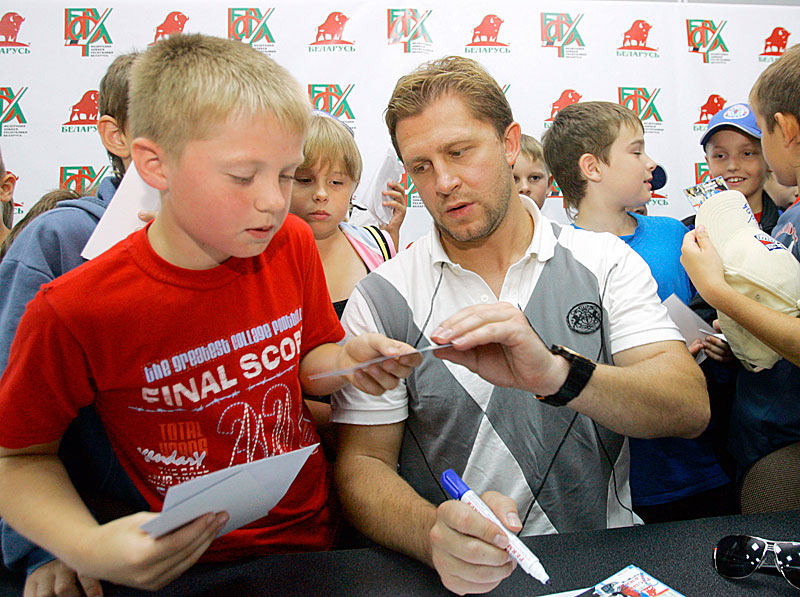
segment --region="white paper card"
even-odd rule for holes
[[[696,339],[702,339],[710,335],[726,341],[725,335],[715,332],[708,323],[707,323],[679,299],[674,293],[662,302],[668,311],[668,315],[678,327],[688,346]],[[706,357],[704,351],[700,351],[696,358],[698,364],[703,362]]]
[[[379,224],[387,225],[393,214],[393,209],[382,204],[385,198],[381,193],[387,189],[387,182],[400,180],[404,170],[403,166],[398,160],[393,148],[389,148],[382,163],[366,186],[357,190],[356,195],[357,203],[367,208],[367,212],[371,218],[365,213],[354,210],[349,221],[355,225],[363,225],[374,224],[376,219]]]
[[[226,511],[230,517],[220,536],[265,516],[283,498],[310,455],[320,444],[316,444],[298,450],[217,471],[169,488],[160,515],[139,527],[156,539],[205,514]]]
[[[156,211],[160,208],[160,195],[158,191],[146,184],[136,170],[135,165],[131,163],[111,201],[83,250],[81,256],[88,260],[104,252],[118,242],[145,225],[138,217],[138,213],[143,210]]]

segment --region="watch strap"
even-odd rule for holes
[[[554,354],[564,357],[569,363],[569,371],[567,377],[559,390],[554,394],[547,396],[536,396],[540,401],[552,406],[563,406],[579,395],[588,383],[596,367],[596,363],[574,351],[559,345],[552,345],[550,351]]]

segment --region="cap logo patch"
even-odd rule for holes
[[[729,120],[746,118],[750,113],[749,109],[746,105],[738,104],[726,109],[723,114],[724,118]]]
[[[571,308],[566,317],[566,321],[569,328],[573,331],[582,334],[589,334],[597,331],[600,327],[602,319],[602,311],[600,306],[594,303],[588,302],[584,302],[578,304]]]

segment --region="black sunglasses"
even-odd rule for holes
[[[732,535],[721,538],[713,552],[713,560],[716,571],[723,577],[734,579],[742,579],[748,577],[758,570],[762,565],[768,552],[773,552],[775,560],[775,565],[789,584],[800,590],[800,542],[776,542],[745,535]],[[771,563],[765,566],[772,568]]]

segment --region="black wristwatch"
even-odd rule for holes
[[[563,384],[557,393],[547,396],[535,396],[540,400],[545,403],[552,406],[564,406],[574,398],[579,395],[589,381],[596,367],[596,363],[565,347],[557,345],[552,345],[550,351],[554,354],[559,355],[567,359],[570,365],[567,377]]]

